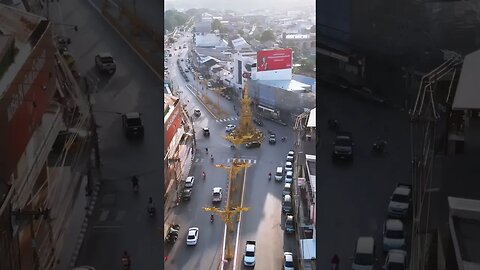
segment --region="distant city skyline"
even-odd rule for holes
[[[165,10],[172,9],[179,9],[202,8],[221,10],[226,10],[241,11],[245,12],[251,10],[266,9],[284,11],[298,8],[311,7],[315,7],[315,0],[303,0],[299,1],[283,0],[266,0],[262,1],[254,0],[232,1],[226,0],[200,0],[196,1],[184,0],[165,0]]]

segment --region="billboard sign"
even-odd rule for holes
[[[257,71],[265,71],[285,69],[290,69],[292,66],[292,49],[277,49],[273,50],[257,51]]]

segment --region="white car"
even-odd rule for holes
[[[198,241],[199,228],[197,227],[193,227],[189,228],[186,241],[186,244],[190,246],[192,245],[196,245]]]
[[[185,181],[185,187],[189,188],[193,187],[194,181],[195,180],[194,176],[189,176]]]
[[[222,198],[222,188],[218,187],[214,187],[212,193],[212,202],[221,202]]]
[[[407,270],[406,261],[407,252],[403,250],[391,249],[393,250],[390,250],[385,261],[385,265],[384,265],[383,269],[388,270]]]
[[[287,155],[286,161],[293,162],[294,158],[294,151],[289,151]]]
[[[288,161],[287,161],[285,165],[285,170],[286,172],[291,171],[293,171],[293,166],[292,162]]]
[[[236,126],[232,124],[228,124],[230,125],[227,125],[226,130],[226,132],[232,132],[236,127]]]
[[[285,183],[292,183],[293,181],[293,171],[291,170],[287,171],[286,172],[285,179]]]
[[[402,221],[397,219],[388,219],[385,223],[383,229],[383,247],[384,251],[388,251],[392,249],[400,249],[404,248],[405,244],[405,237],[404,226]]]
[[[283,269],[286,270],[294,270],[293,253],[291,252],[284,252],[284,262]]]

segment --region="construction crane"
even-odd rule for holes
[[[245,84],[243,95],[241,102],[240,120],[237,128],[228,135],[225,138],[236,146],[242,144],[250,142],[257,141],[261,142],[264,137],[263,133],[259,130],[254,127],[252,120],[252,114],[250,106],[251,101],[248,95],[248,81]]]

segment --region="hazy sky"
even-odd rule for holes
[[[306,6],[315,7],[315,0],[298,0],[294,1],[290,0],[225,0],[194,0],[196,1],[188,0],[165,0],[165,8],[168,9],[174,8],[178,9],[199,8],[219,9],[220,10],[228,9],[232,10],[245,11],[257,9],[274,9],[285,10],[301,6]]]

